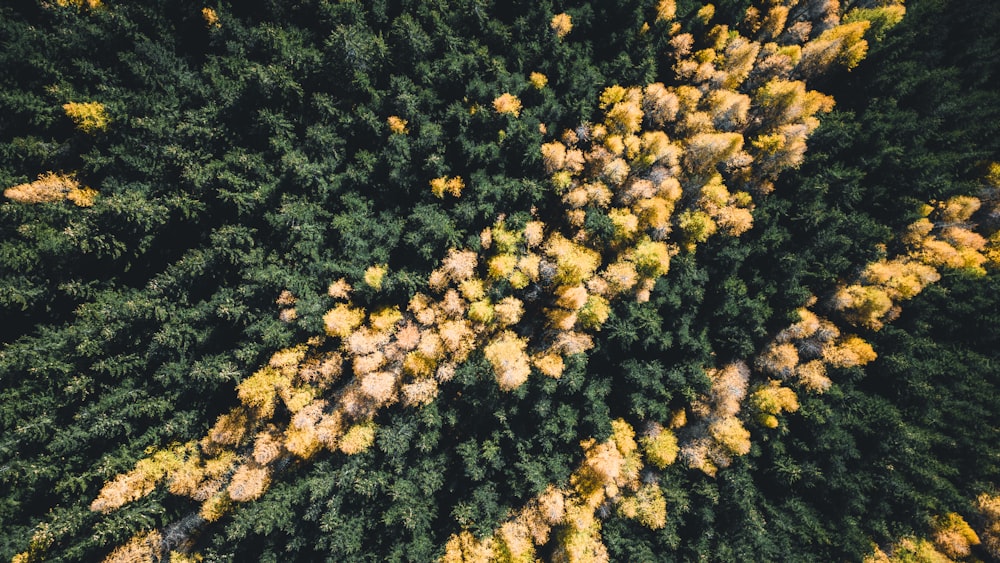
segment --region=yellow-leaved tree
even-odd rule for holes
[[[96,101],[94,102],[71,102],[67,103],[62,106],[67,116],[71,119],[78,129],[86,133],[93,133],[106,130],[110,123],[110,119],[104,105]]]

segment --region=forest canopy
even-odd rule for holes
[[[0,481],[0,558],[12,561],[840,561],[1000,561],[1000,90],[1000,6],[982,0],[717,0],[361,2],[26,0],[0,6]]]

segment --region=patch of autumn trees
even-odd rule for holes
[[[665,521],[666,503],[658,482],[640,479],[645,460],[662,468],[673,461],[676,451],[675,442],[671,453],[669,430],[658,429],[636,442],[634,429],[622,419],[612,421],[612,435],[606,442],[600,443],[593,439],[581,441],[585,459],[570,477],[568,487],[562,488],[551,486],[503,523],[493,535],[478,539],[467,530],[450,537],[440,563],[459,563],[475,561],[535,561],[538,557],[535,547],[547,545],[553,535],[556,547],[551,560],[561,562],[608,561],[608,552],[601,539],[601,523],[598,514],[603,505],[612,504],[622,517],[633,520],[650,529],[663,528]]]
[[[747,25],[758,41],[718,24],[697,42],[690,34],[675,34],[669,42],[680,86],[608,87],[599,99],[604,121],[571,129],[541,147],[544,168],[565,215],[513,226],[502,217],[480,235],[479,249],[452,249],[429,278],[427,292],[416,293],[405,308],[387,304],[369,311],[351,302],[351,286],[342,279],[329,286],[336,303],[323,318],[327,334],[274,354],[269,364],[238,385],[240,405],[222,417],[200,442],[157,453],[107,485],[91,508],[105,513],[144,495],[164,481],[172,492],[202,501],[201,517],[208,522],[220,517],[229,503],[255,500],[267,490],[273,472],[291,458],[308,460],[323,448],[350,454],[366,450],[375,436],[374,415],[397,401],[415,407],[435,400],[439,388],[470,355],[479,350],[492,367],[498,386],[506,392],[520,387],[534,371],[558,379],[567,356],[588,351],[617,299],[648,300],[655,282],[667,274],[672,255],[693,250],[715,233],[738,236],[752,227],[753,194],[767,195],[778,172],[801,162],[807,135],[819,124],[815,114],[831,109],[831,98],[806,89],[802,78],[822,72],[835,63],[851,67],[864,54],[867,20],[840,24],[833,3],[819,11],[799,9],[794,2],[772,7],[775,15],[750,12]],[[749,433],[736,416],[748,392],[749,368],[735,364],[709,371],[713,391],[693,405],[680,452],[687,463],[710,474],[749,450]],[[764,426],[775,426],[775,415],[798,407],[788,390],[768,383],[750,394]],[[433,194],[460,196],[465,182],[458,176],[429,180]],[[564,536],[564,547],[583,541],[582,553],[599,553],[588,526]],[[496,112],[517,119],[523,102],[508,92],[493,101]],[[374,265],[364,276],[365,285],[377,294],[387,267]],[[572,29],[568,14],[554,16],[551,27],[561,39]],[[684,426],[681,420],[649,422],[672,445],[670,429]],[[586,227],[596,218],[611,224],[610,234],[598,237]],[[407,122],[390,115],[386,120],[393,134],[406,134]],[[669,463],[673,446],[660,444],[659,464]],[[634,502],[623,510],[638,515],[641,511]],[[672,7],[660,4],[658,14],[669,15]],[[813,374],[817,387],[822,387],[822,374]]]
[[[235,197],[230,182],[262,187],[239,201],[239,220],[255,221],[254,204],[267,208],[268,217],[287,216],[294,245],[311,236],[338,252],[338,273],[271,289],[264,300],[279,305],[275,322],[298,340],[282,340],[253,324],[264,356],[238,351],[251,368],[219,368],[219,377],[238,378],[233,403],[216,422],[172,443],[173,424],[143,438],[164,444],[139,462],[100,459],[98,480],[127,466],[135,468],[87,491],[81,512],[102,530],[154,505],[163,517],[131,520],[133,529],[146,528],[108,558],[188,557],[183,551],[233,539],[234,549],[256,549],[245,523],[287,518],[272,507],[288,498],[301,468],[312,467],[340,485],[382,453],[391,431],[384,417],[441,410],[464,423],[441,399],[470,392],[468,365],[483,367],[477,378],[512,406],[529,390],[578,386],[574,356],[602,346],[614,322],[638,322],[623,311],[651,311],[682,268],[717,250],[720,238],[750,231],[777,175],[803,160],[807,139],[833,100],[806,87],[805,80],[830,68],[855,66],[871,40],[902,16],[900,5],[857,8],[842,15],[834,2],[756,2],[742,23],[716,24],[725,7],[683,6],[687,23],[674,22],[678,7],[664,0],[645,4],[633,32],[639,45],[660,44],[671,71],[648,85],[607,87],[591,104],[602,112],[595,122],[572,123],[549,98],[564,92],[570,73],[527,57],[519,75],[478,82],[452,112],[463,129],[443,127],[450,134],[497,138],[495,150],[524,129],[544,135],[516,172],[549,189],[547,201],[530,211],[487,205],[494,178],[454,160],[469,156],[439,136],[446,119],[428,110],[427,95],[404,85],[411,77],[393,76],[390,90],[379,90],[387,37],[418,53],[441,41],[418,15],[401,17],[367,46],[358,25],[340,35],[354,62],[367,65],[371,102],[327,99],[306,87],[301,100],[331,113],[306,124],[287,117],[300,110],[288,77],[310,54],[308,32],[281,45],[280,17],[255,31],[245,45],[232,35],[246,23],[235,8],[204,9],[188,18],[221,44],[295,55],[261,70],[251,51],[247,67],[212,67],[221,84],[234,77],[253,86],[226,95],[262,98],[286,88],[295,110],[227,108],[253,124],[253,141],[294,149],[262,156],[239,146],[226,166],[213,162],[198,191],[181,180],[173,194],[206,198],[213,215],[237,214],[217,199]],[[996,234],[986,237],[990,199],[982,196],[980,209],[961,219],[972,203],[934,203],[924,223],[887,245],[883,258],[816,299],[799,304],[798,318],[751,357],[691,360],[703,387],[675,396],[656,416],[630,415],[611,424],[611,440],[569,438],[573,452],[544,452],[583,461],[541,489],[536,478],[521,507],[475,519],[441,510],[427,518],[453,525],[433,544],[453,560],[534,558],[552,552],[563,560],[600,560],[621,549],[620,539],[602,534],[623,521],[671,546],[666,516],[692,512],[671,490],[680,473],[691,483],[725,483],[759,461],[751,451],[786,434],[785,418],[840,382],[838,368],[865,365],[876,357],[872,331],[893,320],[901,303],[935,280],[927,268],[977,271],[997,252]],[[335,235],[321,227],[351,182],[332,171],[347,161],[351,178],[363,178],[366,165],[393,185],[363,184],[363,189],[418,199],[428,224],[441,231],[437,270],[416,275],[404,252],[366,253],[346,235],[352,228],[361,239],[379,231],[354,218]],[[568,6],[566,13],[532,22],[552,45],[570,49],[596,32],[588,10]],[[229,239],[212,234],[213,252],[185,254],[183,264],[225,284],[278,283],[274,271],[220,275],[217,264],[230,254]],[[203,278],[188,276],[194,297],[170,288],[184,305],[214,311],[240,330],[247,292],[227,286],[227,302],[199,301]],[[43,559],[69,533],[62,524],[23,536],[19,561]],[[168,148],[182,178],[195,174],[214,148],[205,135],[192,150],[181,142]],[[22,203],[72,201],[67,175],[61,181],[18,186]],[[303,192],[267,196],[272,178],[240,174],[279,160]],[[371,534],[392,526],[390,517],[337,496],[321,511],[356,511]],[[182,109],[183,127],[171,139],[199,132],[215,101],[202,110]],[[282,254],[293,246],[259,239],[256,246],[231,245],[233,254]],[[323,522],[324,537],[361,537],[362,524]],[[89,184],[94,167],[49,165],[33,167],[10,184],[46,170],[78,170]],[[323,137],[324,122],[339,120],[354,131],[347,141]],[[393,228],[394,218],[361,198],[360,213]],[[209,370],[199,363],[175,379],[196,386]],[[560,405],[560,418],[573,419],[575,408],[607,407],[588,394],[586,406]],[[145,118],[116,112],[115,128],[141,127]],[[65,389],[93,394],[85,368]],[[627,387],[630,378],[596,372],[592,380]],[[191,333],[163,332],[156,338],[186,346]],[[371,26],[381,25],[377,6],[356,11]],[[939,533],[960,548],[961,529],[944,525]],[[134,188],[112,177],[97,206],[113,191]],[[472,211],[491,216],[468,232],[453,219],[475,224]],[[418,172],[407,178],[402,156],[412,151]],[[322,493],[310,491],[306,514],[315,515]],[[29,214],[63,206],[7,206]],[[501,520],[493,534],[480,533],[491,516]],[[534,449],[524,465],[550,463]],[[440,79],[461,78],[466,69],[455,66]],[[680,345],[659,355],[679,362]],[[336,165],[314,158],[313,143]],[[149,281],[150,292],[168,284],[159,277]],[[399,154],[370,146],[383,141]],[[449,148],[417,151],[436,142]]]
[[[1000,497],[983,492],[975,501],[969,515],[972,525],[961,515],[954,512],[934,517],[929,527],[931,532],[929,537],[907,536],[899,539],[887,547],[875,546],[872,553],[864,559],[864,563],[900,563],[908,561],[962,562],[967,561],[978,561],[981,553],[993,558],[1000,557]]]

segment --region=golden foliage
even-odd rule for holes
[[[319,358],[310,359],[302,364],[299,372],[299,376],[303,382],[317,387],[321,389],[326,387],[333,383],[342,373],[343,357],[338,353],[332,353]]]
[[[793,339],[804,339],[813,336],[820,327],[820,321],[816,314],[805,307],[801,307],[796,312],[799,317],[799,321],[793,324],[779,333],[777,340],[781,341],[785,341]]]
[[[295,373],[300,363],[304,358],[308,348],[304,345],[298,345],[293,347],[283,349],[273,354],[268,362],[269,366],[278,370],[285,375],[290,375]],[[283,291],[282,297],[286,297]]]
[[[635,286],[638,281],[638,272],[634,263],[629,261],[618,261],[608,266],[600,277],[606,282],[608,294],[612,296],[622,293],[631,289]]]
[[[395,397],[396,377],[390,372],[381,371],[379,372],[368,373],[361,376],[360,385],[362,392],[373,400],[377,405],[381,406],[390,403]]]
[[[360,327],[347,337],[347,342],[344,343],[344,347],[347,352],[354,356],[363,356],[377,352],[384,348],[389,342],[391,335],[387,332],[374,330],[369,320],[368,325]]]
[[[586,460],[571,473],[569,489],[561,489],[551,486],[526,504],[489,536],[478,539],[466,530],[449,538],[442,562],[485,561],[536,561],[535,546],[546,545],[549,541],[552,526],[559,526],[554,542],[553,561],[607,561],[608,554],[600,535],[601,526],[596,511],[607,501],[615,501],[621,514],[653,529],[665,526],[666,503],[658,484],[640,485],[638,476],[642,466],[631,426],[621,419],[612,422],[612,436],[607,442],[599,443],[592,439],[582,441]]]
[[[823,360],[834,367],[852,367],[867,364],[876,359],[877,355],[869,343],[857,336],[851,335],[840,340],[834,345],[826,347],[823,351]]]
[[[763,354],[757,358],[757,366],[766,372],[781,377],[788,377],[794,370],[798,364],[799,360],[798,352],[794,344],[787,343],[779,343],[770,345]]]
[[[991,556],[995,558],[1000,558],[1000,495],[994,496],[984,493],[977,497],[976,507],[983,520],[983,524],[980,534],[983,545]]]
[[[336,305],[324,315],[323,320],[327,334],[345,339],[353,333],[353,331],[359,327],[364,319],[365,314],[363,309],[352,307],[346,304],[341,303]]]
[[[270,482],[270,473],[269,469],[254,462],[250,462],[240,465],[232,476],[227,490],[230,498],[236,502],[245,502],[257,499],[265,492]]]
[[[11,563],[33,563],[37,561],[43,561],[45,557],[45,552],[51,547],[54,542],[54,538],[50,526],[47,522],[40,522],[33,533],[26,551],[17,554],[11,559]]]
[[[252,409],[259,418],[269,418],[274,412],[277,387],[285,384],[287,380],[279,371],[269,366],[256,372],[237,386],[237,394],[243,404]],[[230,424],[223,419],[238,412],[234,412],[220,418],[216,425],[220,430],[219,437],[225,436]],[[234,422],[231,426],[235,427],[240,426],[239,422]],[[215,442],[214,432],[209,434]],[[230,442],[217,442],[225,444]]]
[[[266,465],[279,458],[282,454],[284,449],[283,444],[281,439],[273,429],[269,429],[259,433],[255,439],[253,451],[252,455],[255,461],[261,465]]]
[[[71,188],[66,195],[66,199],[78,207],[92,207],[95,202],[98,195],[97,191],[92,188],[85,187],[81,188]]]
[[[506,329],[491,340],[484,348],[484,355],[493,367],[498,384],[502,390],[509,391],[515,389],[525,382],[530,372],[529,360],[525,351],[527,344],[527,340]]]
[[[193,447],[193,443],[190,443],[155,452],[151,457],[140,460],[132,471],[119,475],[113,480],[103,486],[98,496],[91,504],[90,509],[97,512],[108,513],[128,503],[148,495],[162,481],[171,473],[182,467],[186,457]]]
[[[835,306],[845,312],[845,316],[852,322],[876,330],[881,329],[885,321],[894,319],[898,312],[896,305],[889,294],[882,288],[875,286],[866,286],[857,284],[839,288],[834,297]]]
[[[349,298],[353,288],[345,279],[341,278],[330,284],[327,292],[329,296],[339,300],[345,300]]]
[[[450,353],[455,361],[463,361],[468,354],[475,347],[475,334],[470,325],[466,319],[457,319],[440,323],[439,334],[442,342]]]
[[[734,455],[745,455],[750,449],[749,433],[736,417],[740,410],[742,401],[746,395],[750,372],[749,368],[742,362],[733,362],[720,369],[707,369],[706,374],[712,383],[708,396],[693,403],[690,410],[696,417],[693,424],[689,423],[687,431],[688,438],[680,450],[680,454],[689,467],[698,469],[713,477],[719,468],[727,466]]]
[[[379,309],[375,312],[369,315],[369,325],[373,331],[380,333],[390,333],[394,331],[398,323],[404,319],[402,314],[397,306],[386,306]]]
[[[73,7],[80,9],[85,6],[90,9],[97,9],[102,7],[103,5],[101,0],[56,0],[56,4],[61,7]]]
[[[500,253],[489,259],[487,276],[492,280],[508,279],[514,273],[518,263],[518,257],[511,253]]]
[[[213,9],[208,7],[204,7],[201,11],[202,18],[205,22],[206,27],[211,28],[220,28],[221,26],[217,12]]]
[[[654,530],[663,528],[666,523],[666,502],[659,484],[655,483],[642,485],[635,494],[623,497],[618,502],[618,509],[624,517],[634,519],[642,525]]]
[[[667,88],[661,83],[653,83],[646,86],[643,90],[643,99],[642,104],[646,118],[652,122],[654,126],[662,127],[667,123],[675,119],[680,108],[680,102],[677,94]]]
[[[572,286],[561,286],[556,289],[556,304],[560,307],[572,310],[576,310],[580,308],[586,303],[588,296],[586,288],[581,285],[576,285]]]
[[[67,116],[73,121],[77,128],[86,133],[92,133],[106,130],[111,121],[103,104],[96,102],[88,102],[82,103],[70,102],[62,106]]]
[[[4,196],[13,201],[25,204],[52,203],[67,200],[79,207],[92,207],[99,192],[87,187],[82,187],[73,175],[57,174],[49,171],[33,182],[17,185],[4,190]]]
[[[802,58],[798,66],[806,75],[812,75],[824,72],[834,63],[839,64],[849,69],[854,68],[867,54],[868,44],[863,37],[870,26],[870,22],[866,20],[861,20],[836,26],[826,30],[818,37],[806,43],[802,49]]]
[[[536,562],[534,543],[526,524],[520,518],[509,520],[502,524],[495,538],[493,560],[505,563],[532,563]]]
[[[383,264],[369,266],[366,270],[363,277],[365,284],[377,291],[381,290],[384,277],[387,272],[387,266]]]
[[[191,554],[182,553],[177,551],[171,551],[169,554],[169,559],[170,563],[199,563],[204,560],[203,556],[197,553]]]
[[[949,513],[935,522],[933,540],[936,546],[947,556],[954,559],[970,556],[972,546],[979,545],[980,540],[977,534],[958,513]]]
[[[545,245],[546,254],[556,261],[556,272],[554,281],[562,285],[575,285],[583,283],[591,277],[600,264],[601,256],[596,251],[575,243],[565,238],[559,233],[552,233]]]
[[[676,0],[659,0],[656,7],[656,21],[669,21],[674,19],[676,12]]]
[[[994,189],[1000,190],[1000,163],[996,162],[993,162],[988,165],[986,174],[984,178],[988,186]]]
[[[437,382],[433,379],[420,379],[412,383],[402,385],[402,391],[404,403],[411,406],[420,406],[428,404],[436,398],[438,391],[438,387]]]
[[[566,163],[566,147],[560,141],[553,141],[540,146],[544,166],[546,171],[551,174],[563,169]]]
[[[464,181],[461,177],[443,177],[445,176],[430,180],[430,185],[432,193],[439,198],[443,198],[445,192],[455,197],[459,197],[465,186]]]
[[[487,324],[493,321],[495,313],[494,307],[489,300],[483,299],[470,304],[467,314],[469,319],[476,323]]]
[[[445,553],[441,559],[440,563],[491,563],[493,552],[493,538],[487,538],[482,541],[475,538],[470,532],[466,530],[450,537],[445,547]]]
[[[159,531],[154,530],[134,536],[129,542],[117,548],[113,551],[104,559],[104,563],[130,563],[146,561],[159,561],[162,555],[163,543],[163,538]]]
[[[509,326],[519,323],[524,312],[522,300],[509,296],[500,300],[494,307],[494,312],[498,323],[502,326]]]
[[[709,237],[715,233],[717,229],[717,225],[708,213],[698,210],[692,210],[688,209],[679,214],[678,219],[678,225],[683,232],[684,236],[684,247],[688,252],[693,251],[697,244],[707,241]]]
[[[862,563],[892,563],[892,562],[888,555],[877,545],[873,545],[873,552],[865,557],[862,561]]]
[[[707,24],[715,15],[715,6],[709,3],[701,7],[697,12],[697,17],[703,24]]]
[[[387,117],[387,124],[391,133],[402,135],[408,134],[408,128],[407,130],[408,121],[403,119],[395,115]]]
[[[340,451],[348,455],[353,455],[365,451],[374,443],[376,426],[373,422],[368,421],[357,424],[349,428],[341,438],[339,444]]]
[[[650,432],[639,440],[644,456],[651,464],[660,469],[672,464],[676,459],[679,449],[676,436],[669,430],[657,424],[653,426]]]
[[[789,388],[780,386],[779,382],[771,380],[768,384],[760,387],[750,395],[750,401],[757,413],[757,420],[763,425],[769,428],[776,428],[778,424],[777,416],[783,412],[793,412],[798,410],[799,406],[796,394]]]
[[[864,563],[909,563],[913,562],[926,563],[955,563],[952,559],[939,551],[933,543],[925,539],[908,536],[898,540],[890,549],[888,554],[876,546],[873,553],[864,559]]]
[[[460,251],[452,248],[442,262],[441,271],[447,278],[457,283],[473,277],[475,274],[478,262],[478,257],[476,253],[472,251]]]
[[[583,328],[596,331],[600,331],[601,328],[610,315],[611,309],[609,302],[605,298],[598,295],[591,295],[587,299],[584,305],[578,313],[578,321]]]
[[[722,447],[730,454],[739,456],[749,454],[750,446],[750,432],[746,430],[738,419],[730,416],[716,420],[709,425],[709,435]]]
[[[558,38],[563,38],[571,31],[573,26],[571,18],[568,14],[564,13],[554,15],[550,22],[551,28]]]
[[[629,241],[638,233],[639,227],[639,220],[629,209],[611,209],[608,215],[613,227],[616,241],[623,242]]]
[[[546,86],[548,82],[548,78],[544,74],[537,72],[532,72],[529,77],[529,81],[534,88],[538,90],[542,90]]]
[[[300,426],[293,423],[285,432],[283,447],[290,453],[303,460],[308,460],[320,450],[323,445],[314,425],[308,424]]]
[[[522,104],[518,97],[508,93],[504,93],[493,100],[493,106],[495,111],[499,114],[509,114],[515,117],[519,116],[522,108]]]
[[[566,522],[571,525],[564,526],[557,535],[557,545],[552,557],[553,563],[605,563],[609,561],[607,549],[601,541],[600,530],[600,523],[594,516],[592,510],[582,506],[572,505],[568,508]]]
[[[797,366],[795,374],[800,385],[810,391],[821,393],[829,389],[832,382],[826,374],[826,368],[824,362],[820,360],[813,360]]]
[[[670,260],[674,252],[666,243],[645,238],[634,246],[629,257],[634,264],[639,275],[648,278],[655,278],[665,275],[669,269]]]
[[[565,366],[562,356],[555,353],[547,353],[534,356],[532,359],[532,365],[544,375],[551,378],[558,379],[563,373]]]

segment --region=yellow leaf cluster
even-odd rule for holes
[[[442,177],[436,178],[430,181],[430,185],[432,193],[439,198],[444,198],[445,191],[455,197],[459,197],[465,186],[464,181],[461,177],[456,176],[454,177]]]
[[[651,464],[660,469],[672,464],[676,459],[679,450],[676,436],[669,430],[656,425],[650,433],[639,440],[641,446],[645,457]]]
[[[994,496],[984,493],[976,499],[976,508],[983,520],[983,525],[981,529],[981,540],[988,553],[995,558],[1000,558],[1000,496]]]
[[[189,443],[156,452],[150,457],[140,460],[132,471],[118,476],[112,481],[104,485],[98,496],[90,506],[91,510],[106,513],[110,512],[128,503],[148,495],[158,483],[164,480],[169,474],[183,466],[185,458],[191,451],[193,444]]]
[[[676,12],[676,0],[659,0],[656,7],[657,21],[669,21],[674,19]]]
[[[509,114],[515,117],[518,117],[522,108],[521,102],[517,96],[509,93],[504,93],[493,100],[493,106],[495,111],[500,114]]]
[[[217,12],[213,9],[208,7],[204,7],[201,11],[202,18],[205,22],[206,27],[211,28],[220,28],[221,26]]]
[[[647,528],[655,530],[663,528],[666,524],[666,503],[660,486],[656,483],[642,485],[635,494],[626,496],[620,499],[618,503],[618,509],[622,516],[636,521]]]
[[[408,128],[407,130],[408,121],[394,115],[387,118],[387,125],[392,133],[402,135],[408,134]]]
[[[937,521],[934,527],[933,541],[942,552],[950,558],[957,559],[970,556],[972,547],[980,544],[980,538],[967,522],[958,513],[949,513]]]
[[[85,102],[83,103],[71,102],[62,106],[67,116],[73,121],[77,128],[86,133],[91,133],[106,130],[111,121],[103,104],[96,102]]]
[[[342,452],[348,455],[353,455],[365,451],[374,443],[376,426],[371,422],[364,422],[353,426],[347,430],[340,441],[339,447]]]
[[[532,72],[529,77],[529,81],[534,88],[538,90],[542,90],[546,86],[548,82],[548,78],[544,74],[537,72]]]
[[[763,425],[769,428],[776,428],[778,424],[777,416],[783,412],[793,412],[799,409],[798,399],[793,390],[782,386],[777,381],[771,380],[768,384],[760,387],[750,395],[750,400],[757,413],[757,420]]]
[[[73,176],[48,172],[33,182],[18,185],[8,188],[4,192],[4,196],[13,201],[26,204],[51,203],[67,200],[79,207],[92,207],[99,192],[87,187],[81,187],[79,183]]]
[[[504,331],[486,345],[484,349],[485,356],[492,366],[500,388],[507,391],[517,388],[526,381],[530,373],[529,359],[525,351],[528,342],[511,331]]]
[[[337,305],[326,313],[323,318],[327,334],[342,338],[346,338],[352,334],[354,330],[358,328],[364,319],[365,314],[363,309],[355,308],[343,303]]]
[[[257,499],[264,493],[270,482],[270,472],[267,467],[251,462],[239,466],[231,478],[227,491],[230,498],[236,502],[245,502]]]
[[[88,9],[97,9],[102,7],[103,5],[101,0],[56,0],[56,4],[61,7],[73,7],[80,9],[86,6]]]
[[[164,539],[159,531],[154,530],[149,532],[143,533],[135,536],[127,543],[117,548],[113,551],[104,559],[104,563],[130,563],[138,561],[158,561],[162,555],[163,545]]]
[[[376,290],[381,290],[383,281],[386,273],[387,273],[387,266],[383,264],[369,266],[364,273],[363,279],[366,285]]]
[[[551,28],[558,38],[563,38],[571,31],[573,26],[571,17],[566,12],[554,15],[550,22],[550,26]]]
[[[468,531],[464,531],[450,537],[445,547],[445,552],[439,563],[490,563],[493,558],[493,538],[487,538],[480,541]]]

